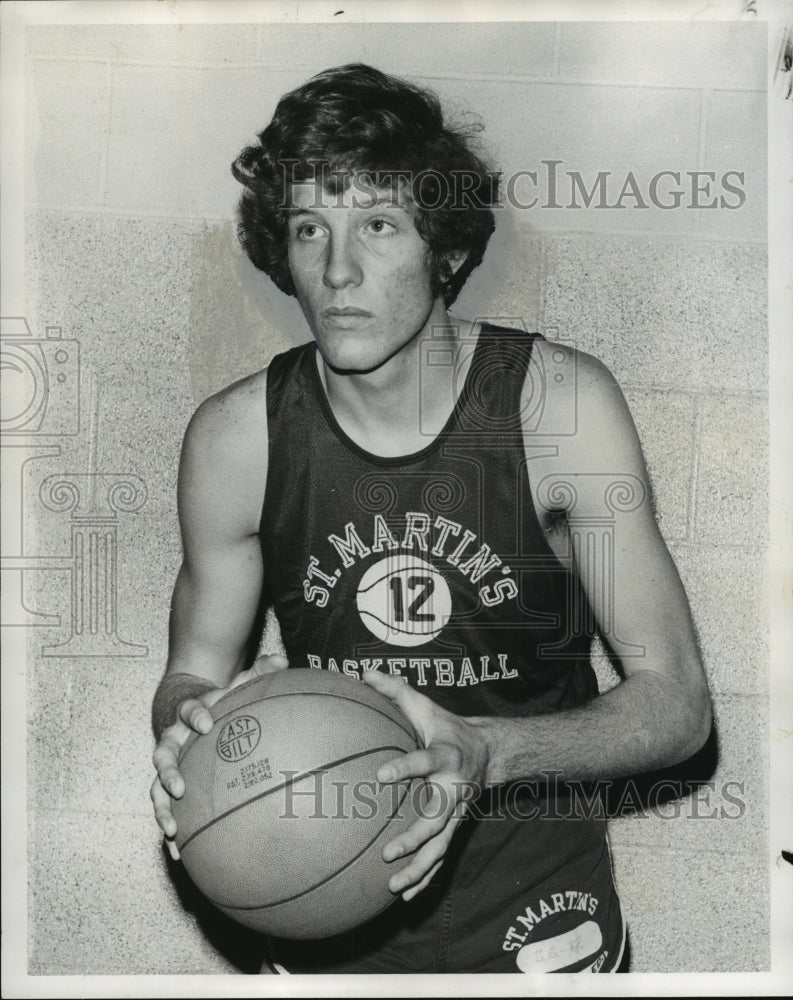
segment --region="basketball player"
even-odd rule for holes
[[[593,783],[681,762],[701,747],[710,730],[710,703],[684,590],[653,517],[648,479],[634,425],[614,377],[593,357],[525,332],[450,315],[447,310],[483,254],[494,225],[497,186],[464,133],[448,126],[433,95],[362,65],[324,72],[282,99],[269,126],[233,165],[242,185],[240,236],[250,257],[285,293],[297,296],[314,339],[202,403],[187,428],[181,462],[178,498],[185,554],[173,594],[170,659],[153,705],[157,777],[151,790],[157,820],[174,854],[171,799],[184,793],[177,752],[191,732],[211,729],[209,707],[231,687],[257,673],[294,666],[336,670],[360,679],[396,702],[410,718],[426,747],[381,767],[377,781],[426,777],[432,796],[422,818],[383,849],[386,861],[412,856],[389,886],[403,899],[365,927],[326,942],[270,942],[277,971],[380,972],[617,971],[624,956],[625,928],[612,876],[603,818],[597,808],[584,808],[571,782]],[[264,656],[249,666],[257,612],[265,604],[276,612],[287,656]],[[589,658],[595,630],[620,662],[622,683],[600,696]]]

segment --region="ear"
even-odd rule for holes
[[[467,258],[467,253],[464,251],[452,251],[446,255],[446,260],[453,275],[459,269]]]

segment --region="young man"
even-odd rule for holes
[[[625,930],[613,882],[602,814],[565,782],[594,782],[680,762],[701,747],[710,729],[709,700],[684,590],[653,518],[648,480],[633,423],[614,379],[596,359],[524,332],[450,317],[446,310],[483,255],[492,227],[498,187],[463,135],[447,127],[433,95],[357,64],[324,72],[282,99],[269,126],[234,164],[243,185],[240,236],[252,261],[300,303],[315,341],[276,358],[268,367],[202,403],[185,434],[178,491],[185,554],[173,596],[170,659],[153,706],[157,775],[152,790],[156,817],[171,846],[176,828],[169,803],[184,792],[176,756],[190,732],[210,729],[209,705],[252,674],[288,666],[280,655],[249,662],[259,608],[273,607],[291,665],[340,670],[370,684],[400,705],[426,746],[381,768],[378,781],[427,777],[433,795],[423,817],[383,849],[386,861],[413,854],[390,885],[403,899],[366,927],[326,942],[272,942],[272,956],[285,971],[384,972],[616,971],[623,957]],[[623,682],[600,697],[590,662],[591,637],[598,630],[622,664]],[[392,574],[381,616],[369,615],[362,595],[385,572]]]

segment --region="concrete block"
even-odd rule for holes
[[[620,683],[620,675],[610,658],[601,639],[596,636],[592,648],[591,664],[597,679],[599,693],[603,694]]]
[[[689,498],[695,451],[695,428],[696,410],[694,398],[690,395],[668,391],[626,390],[625,396],[635,422],[648,468],[659,526],[667,541],[687,537]]]
[[[705,115],[704,169],[715,173],[717,180],[729,172],[740,172],[744,178],[730,177],[730,184],[738,188],[740,193],[725,192],[727,205],[738,207],[727,209],[712,209],[702,212],[700,221],[704,231],[717,231],[724,238],[736,240],[751,239],[765,242],[767,234],[768,181],[767,172],[767,98],[764,90],[759,92],[711,92],[708,96]]]
[[[118,515],[116,526],[116,585],[114,593],[115,635],[123,642],[148,649],[120,647],[114,650],[123,670],[139,670],[147,658],[158,677],[164,668],[167,654],[168,619],[171,595],[181,560],[181,543],[175,509],[167,516],[158,516],[146,512]],[[73,601],[69,568],[28,572],[24,575],[28,606],[47,614],[60,615],[60,624],[37,628],[31,638],[33,656],[38,659],[44,647],[60,647],[67,642],[82,618]],[[42,518],[41,543],[34,551],[36,555],[69,557],[71,550],[69,513]],[[46,655],[42,668],[45,677],[53,658]],[[76,651],[64,647],[62,652],[75,656]],[[60,654],[56,648],[48,651],[57,659]]]
[[[523,223],[543,232],[578,230],[613,232],[655,231],[668,234],[692,232],[696,213],[684,209],[666,210],[653,203],[649,187],[655,174],[664,169],[685,171],[696,169],[699,137],[700,100],[696,92],[623,87],[589,87],[574,84],[506,82],[462,80],[444,82],[443,91],[458,107],[476,112],[486,124],[483,140],[494,168],[505,171],[504,194],[519,210]],[[638,195],[619,196],[633,177]],[[588,208],[581,186],[592,193]],[[660,186],[656,201],[666,196]],[[536,180],[524,172],[535,171]],[[551,167],[547,161],[559,161]]]
[[[609,365],[623,387],[748,391],[767,389],[766,255],[764,248],[703,242],[611,238],[580,235],[548,239],[543,322],[574,334],[583,349],[591,351]]]
[[[747,972],[769,971],[770,965],[767,859],[764,855],[732,855],[726,858],[719,852],[626,848],[614,851],[615,875],[631,937],[632,972],[644,973]]]
[[[46,461],[47,474],[54,471],[86,472],[92,447],[95,471],[133,472],[144,478],[148,489],[147,511],[171,511],[175,496],[175,480],[182,436],[195,406],[210,393],[265,365],[274,354],[310,337],[296,300],[286,298],[242,256],[229,224],[218,241],[209,229],[195,235],[189,225],[152,219],[43,215],[36,222],[37,241],[29,254],[30,293],[44,322],[60,324],[65,338],[78,340],[81,354],[81,399],[74,399],[81,432],[63,441],[60,462]]]
[[[279,73],[277,81],[256,67],[214,68],[121,65],[115,68],[110,132],[108,144],[106,205],[117,209],[197,217],[207,215],[231,217],[241,190],[231,174],[230,163],[268,120],[278,96],[290,86]],[[254,107],[249,95],[256,95]]]
[[[530,230],[515,225],[515,213],[504,211],[498,213],[496,230],[490,241],[482,264],[471,274],[451,310],[454,315],[467,318],[492,316],[495,322],[500,318],[513,317],[521,319],[528,330],[537,330],[539,326],[543,249],[541,239]]]
[[[159,218],[128,218],[109,215],[41,212],[31,227],[27,249],[28,299],[35,299],[42,324],[62,326],[63,336],[80,339],[82,364],[101,371],[110,363],[127,361],[130,372],[143,372],[149,364],[183,360],[186,350],[189,295],[193,263],[193,249],[198,229],[195,223]],[[44,329],[34,329],[34,336],[44,337]]]
[[[44,811],[34,813],[29,834],[29,935],[28,972],[33,975],[227,974],[240,971],[214,948],[199,926],[194,915],[184,910],[166,873],[156,826],[151,816]]]
[[[690,602],[711,687],[718,694],[760,695],[768,689],[768,599],[767,562],[761,545],[751,549],[682,544],[673,547],[673,554]]]
[[[638,84],[685,88],[729,88],[748,87],[764,91],[766,86],[766,27],[765,23],[729,22],[654,22],[624,23],[608,22],[562,23],[559,50],[559,77],[591,83],[605,81],[623,85]]]
[[[155,219],[138,220],[105,216],[63,216],[46,213],[37,220],[37,245],[31,247],[27,265],[31,276],[30,293],[45,324],[58,324],[65,338],[78,340],[80,352],[79,435],[64,441],[61,470],[86,472],[92,448],[94,471],[131,472],[143,477],[149,490],[148,509],[171,510],[181,437],[195,405],[189,374],[190,312],[195,237],[189,226]],[[36,328],[34,335],[42,338],[44,331]]]
[[[139,483],[131,477],[113,474],[112,466],[93,480],[68,467],[54,472],[31,470],[30,480],[42,489],[46,507],[35,491],[36,503],[26,503],[26,521],[35,527],[35,544],[27,544],[24,555],[38,559],[40,567],[24,572],[24,606],[51,619],[29,630],[31,663],[43,655],[42,675],[47,677],[51,656],[118,655],[128,669],[147,654],[163,667],[167,648],[167,626],[170,595],[182,554],[173,496],[170,513],[160,518],[149,512]],[[114,635],[121,645],[102,646],[96,641],[89,647],[66,646],[74,633],[95,628],[100,636]],[[82,557],[74,551],[72,532],[81,526],[85,547]],[[103,538],[101,551],[91,554],[91,535]],[[108,520],[85,520],[86,514],[95,512]],[[85,603],[72,594],[76,583]],[[112,502],[106,502],[113,489],[118,490]],[[95,581],[81,587],[80,579]],[[96,599],[93,614],[89,602]]]
[[[167,514],[175,509],[177,476],[182,439],[194,406],[184,369],[180,364],[153,365],[146,370],[146,378],[131,379],[127,363],[120,362],[103,368],[99,404],[99,423],[97,433],[97,464],[99,469],[118,474],[130,473],[142,477],[147,489],[145,512]]]
[[[768,844],[768,728],[767,705],[764,698],[732,695],[714,695],[715,733],[707,745],[688,762],[639,777],[627,788],[617,786],[611,801],[615,816],[610,825],[612,843],[616,853],[626,846],[657,851],[683,851],[702,854],[712,851],[724,856],[743,855],[766,859]],[[638,802],[637,789],[645,796],[646,808],[640,811],[630,808]]]
[[[286,655],[279,624],[272,608],[268,608],[266,615],[262,634],[257,655],[270,655],[276,653]]]
[[[269,22],[260,25],[260,36],[257,57],[260,64],[272,71],[288,70],[290,74],[299,69],[303,80],[327,68],[355,62],[369,62],[382,69],[376,55],[381,53],[382,41],[371,50],[369,40],[373,32],[382,31],[386,27],[364,23],[316,23],[290,24]],[[279,93],[290,89],[291,84],[285,84]]]
[[[402,76],[420,76],[432,84],[432,78],[495,76],[503,77],[515,74],[528,76],[547,77],[553,73],[554,24],[538,22],[501,22],[449,23],[428,22],[424,23],[384,23],[368,25],[367,54],[379,69]]]
[[[135,532],[131,528],[125,535],[124,559],[119,566],[119,612],[132,640],[145,643],[149,650],[147,660],[158,682],[165,667],[168,651],[168,629],[171,597],[182,558],[181,538],[174,504],[171,516],[139,515],[135,524]]]
[[[28,809],[56,810],[63,807],[64,789],[69,760],[70,739],[69,735],[72,713],[72,691],[70,666],[62,661],[36,662],[29,654],[26,675],[27,699],[27,714],[26,727],[20,719],[18,734],[24,751],[26,729],[27,733],[27,791]]]
[[[64,772],[63,809],[102,814],[145,814],[151,808],[148,795],[154,772],[150,761],[154,743],[150,725],[150,707],[155,688],[162,674],[163,664],[154,664],[145,658],[135,659],[106,657],[73,659],[69,664],[71,689],[71,715],[68,733],[69,750]]]
[[[109,119],[109,75],[106,65],[74,61],[29,61],[25,83],[26,163],[26,203],[62,208],[93,206],[101,203],[103,162],[108,139]]]
[[[310,331],[296,299],[283,294],[264,273],[256,269],[242,251],[231,222],[205,227],[196,240],[192,264],[187,362],[193,398],[198,402],[239,378],[266,367],[273,355],[311,339]]]
[[[166,24],[44,25],[30,26],[27,30],[27,51],[30,56],[66,56],[77,59],[127,61],[154,63],[241,63],[253,61],[257,53],[258,29],[256,25],[234,24]]]
[[[695,538],[705,543],[746,546],[753,550],[765,546],[768,533],[768,409],[765,398],[742,395],[719,396],[703,399],[699,451],[699,463],[696,487]]]

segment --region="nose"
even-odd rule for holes
[[[323,278],[324,283],[331,288],[339,289],[352,285],[359,284],[362,276],[356,253],[349,236],[345,234],[340,234],[331,238],[328,249]]]

